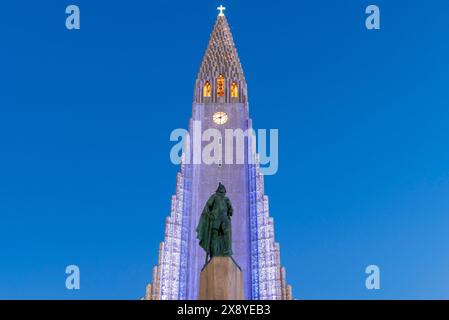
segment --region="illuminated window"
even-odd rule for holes
[[[224,97],[225,93],[225,80],[224,76],[220,74],[217,80],[217,96],[220,97]]]
[[[209,81],[205,81],[207,82],[204,84],[203,92],[203,96],[206,97],[211,97],[211,92],[212,90],[211,85]]]
[[[239,94],[238,86],[236,82],[232,82],[231,89],[231,97],[234,98],[238,98]]]

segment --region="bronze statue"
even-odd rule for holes
[[[206,264],[208,261],[208,257],[220,256],[225,257],[232,256],[232,236],[231,217],[233,213],[231,202],[227,196],[225,186],[220,183],[216,192],[216,193],[211,196],[207,202],[202,212],[199,223],[196,230],[200,245],[206,252]]]

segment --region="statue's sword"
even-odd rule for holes
[[[208,237],[209,241],[208,248],[209,249],[206,253],[205,266],[208,262],[209,254],[211,251],[211,245],[212,241],[211,236],[211,231],[212,227],[211,220],[211,214],[209,210],[208,211]]]

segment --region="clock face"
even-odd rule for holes
[[[213,121],[217,124],[221,125],[225,124],[228,120],[228,115],[224,112],[216,112],[213,116]]]

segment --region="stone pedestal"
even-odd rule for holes
[[[243,276],[240,268],[231,257],[213,257],[203,269],[200,275],[200,281],[199,300],[244,300],[243,287]]]

